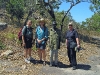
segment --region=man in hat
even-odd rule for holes
[[[42,17],[39,21],[39,24],[36,29],[36,47],[38,50],[39,59],[39,63],[42,63],[42,61],[44,66],[46,63],[45,64],[46,56],[45,51],[46,45],[46,41],[48,38],[48,29],[45,25],[46,22],[45,21]],[[42,60],[42,55],[43,56],[43,62]]]
[[[53,20],[52,27],[50,30],[50,37],[49,35],[50,42],[49,47],[50,45],[50,67],[54,65],[55,67],[56,66],[58,66],[58,49],[60,49],[60,44],[61,32],[57,27],[56,29],[57,24],[55,20],[54,22]],[[54,58],[55,56],[54,64],[53,63],[53,55],[55,55]]]

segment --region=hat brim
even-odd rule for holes
[[[38,21],[41,22],[45,22],[45,20],[40,20],[42,21]]]

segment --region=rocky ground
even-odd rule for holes
[[[48,47],[46,50],[47,58],[46,56],[47,62],[46,66],[44,66],[41,64],[35,62],[38,61],[38,55],[36,50],[32,50],[32,57],[35,58],[36,61],[33,61],[29,64],[25,63],[23,59],[23,53],[24,49],[19,45],[14,42],[16,41],[7,41],[9,42],[8,47],[9,45],[9,48],[4,50],[0,50],[0,75],[100,75],[100,49],[99,47],[100,39],[99,39],[96,37],[97,40],[90,43],[85,42],[81,42],[81,47],[82,45],[83,50],[81,50],[81,51],[77,53],[77,64],[78,62],[77,68],[76,70],[72,70],[72,68],[68,67],[69,63],[67,55],[67,50],[65,44],[62,45],[60,50],[59,51],[59,66],[57,67],[49,67],[49,51]]]
[[[49,51],[50,50],[46,49],[47,57],[47,62],[46,66],[41,65],[43,64],[36,63],[36,61],[33,61],[29,64],[25,63],[23,59],[23,50],[24,52],[23,48],[19,47],[13,47],[12,45],[11,51],[9,50],[0,50],[1,57],[0,58],[0,75],[99,75],[100,71],[99,73],[100,67],[100,49],[94,44],[86,43],[81,44],[85,47],[85,49],[80,51],[81,52],[77,53],[77,61],[78,63],[77,70],[73,71],[72,68],[70,68],[68,67],[69,63],[68,58],[66,53],[67,51],[65,47],[63,46],[59,52],[59,66],[57,67],[49,67]],[[38,56],[36,51],[33,51],[32,53],[32,57],[33,57],[37,60],[38,60]],[[8,54],[6,53],[4,52],[8,52]]]

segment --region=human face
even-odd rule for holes
[[[28,26],[31,26],[32,25],[32,21],[30,19],[27,23]]]
[[[42,26],[44,26],[45,22],[43,21],[41,21],[40,24]]]
[[[73,29],[73,25],[69,25],[68,27],[71,31]]]

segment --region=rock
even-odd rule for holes
[[[14,53],[13,52],[12,50],[8,50],[4,52],[0,55],[3,56],[8,56]]]
[[[22,70],[24,70],[28,67],[26,65],[22,65]]]
[[[0,60],[0,66],[3,67],[11,66],[13,63],[11,61],[5,60]]]
[[[19,67],[9,67],[4,70],[6,72],[20,72],[21,68]]]
[[[0,23],[0,30],[3,30],[7,28],[7,23]]]

